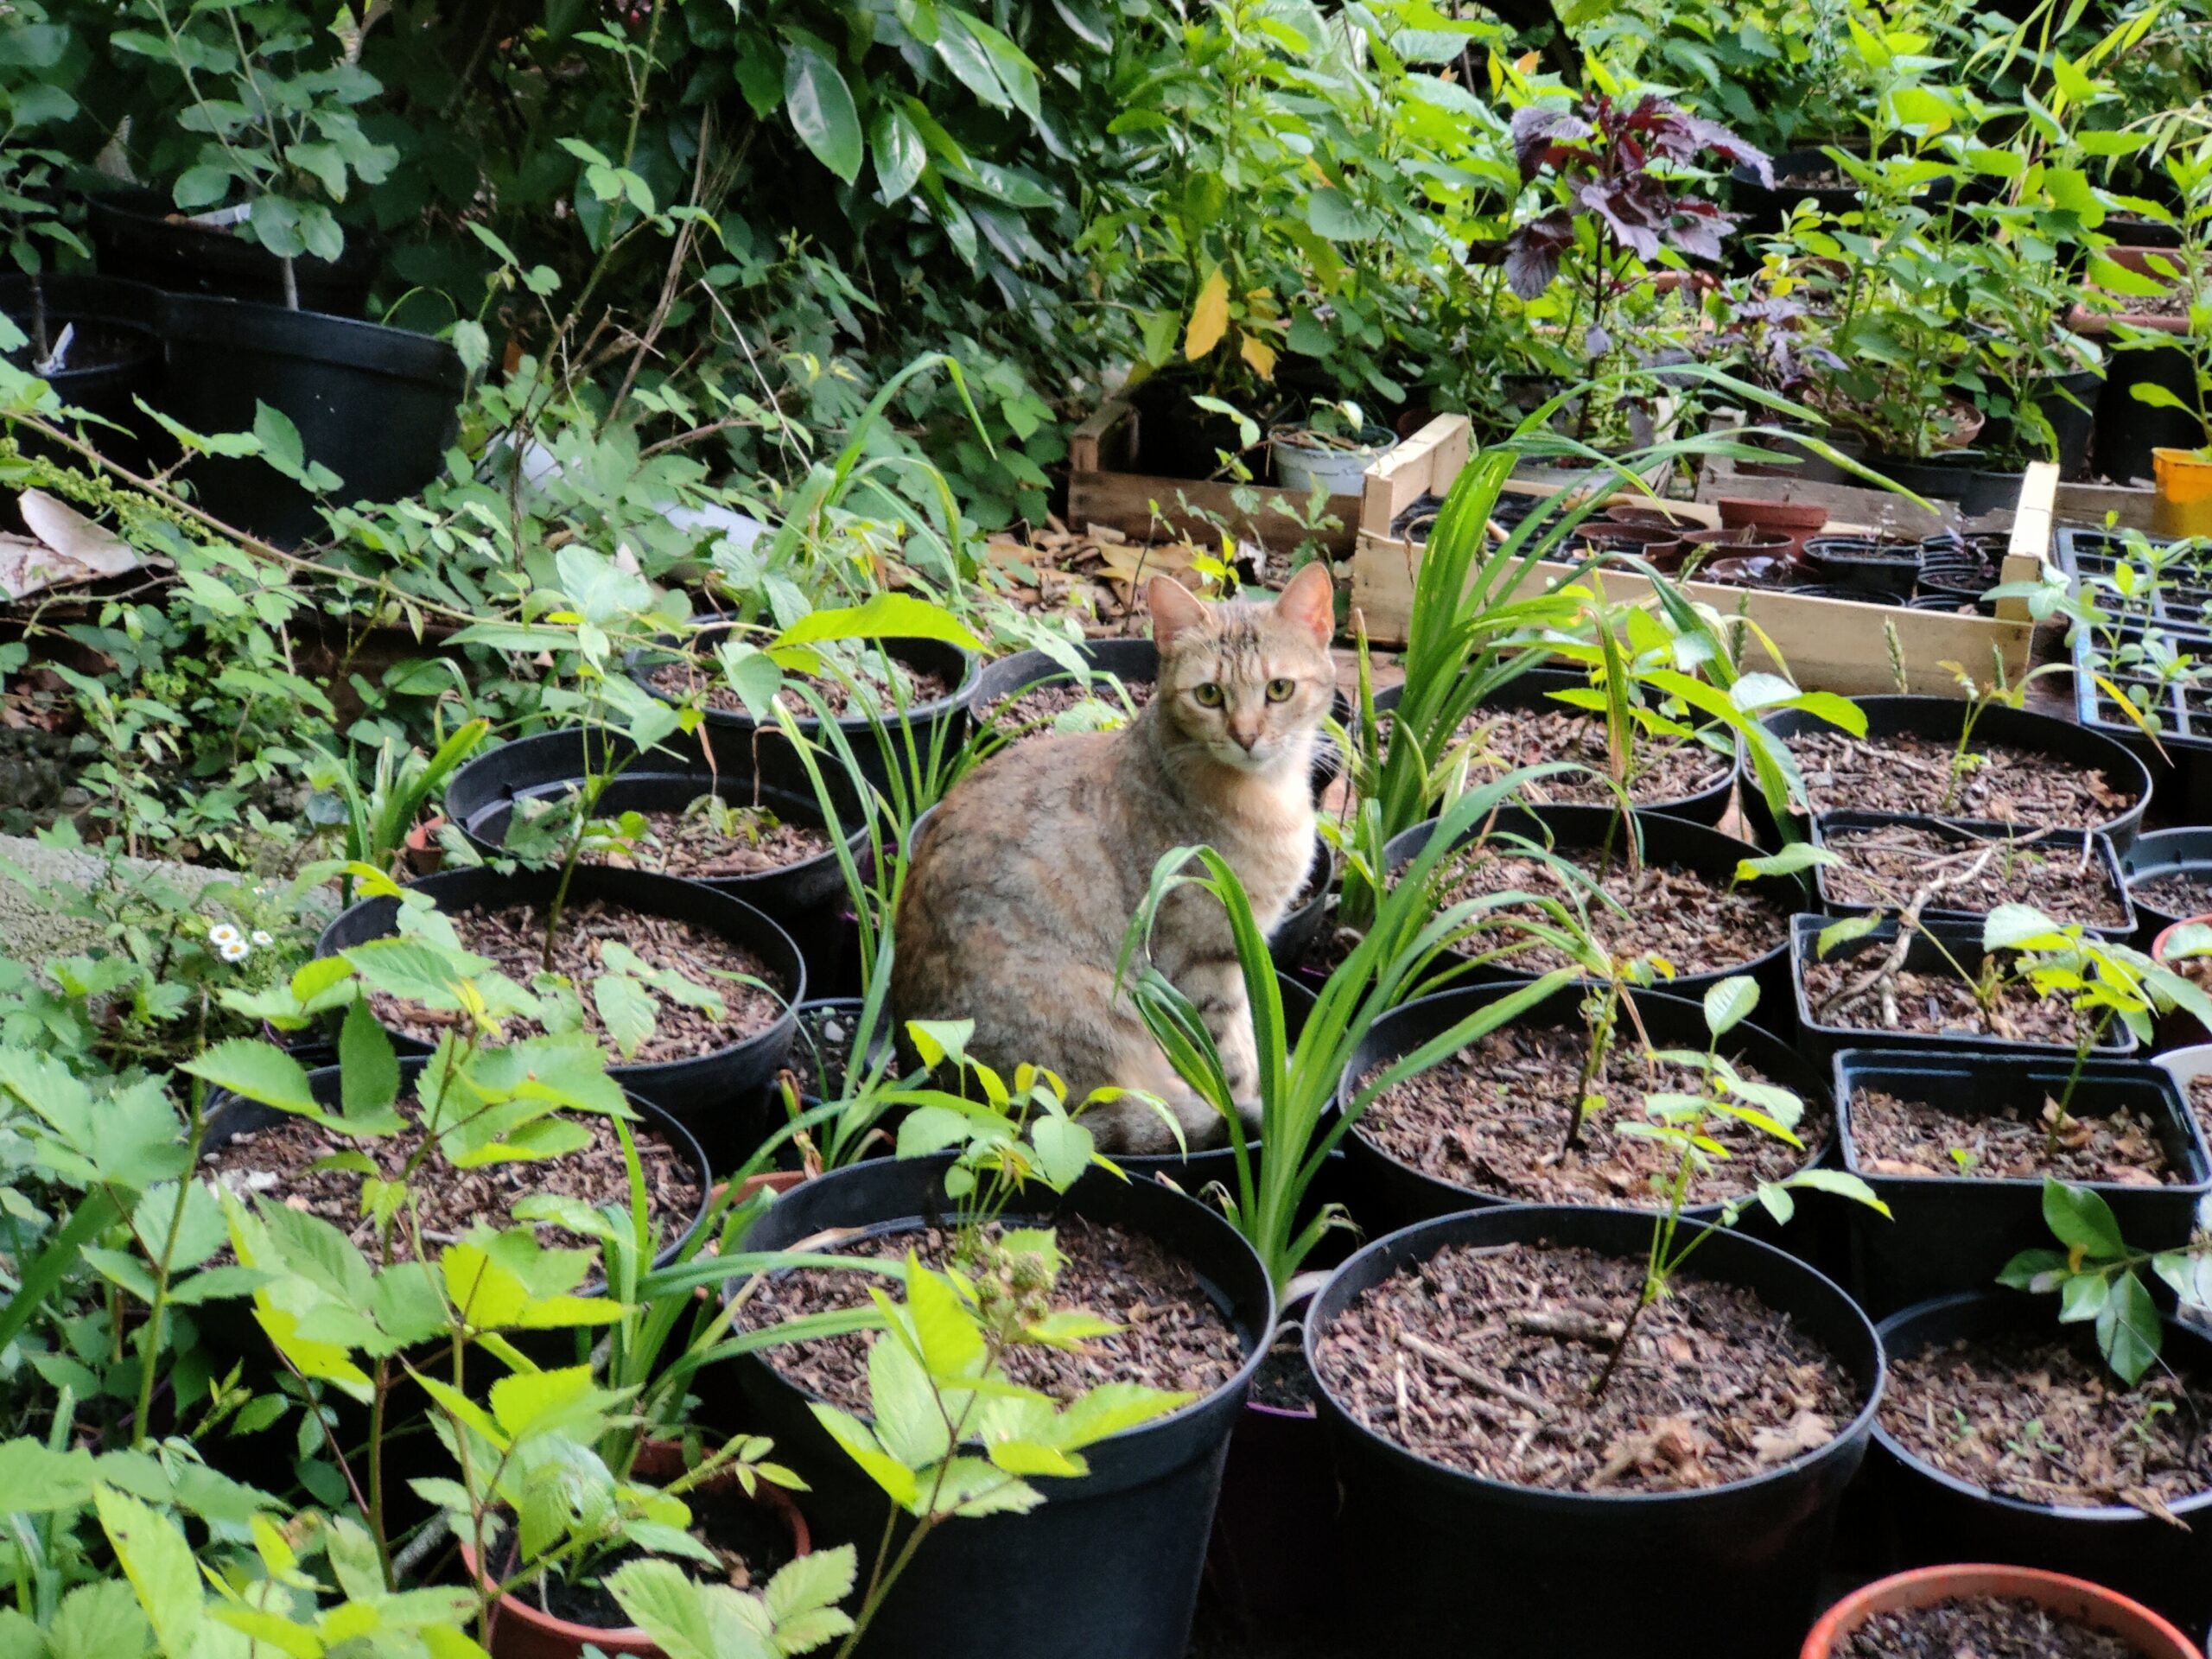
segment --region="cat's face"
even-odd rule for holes
[[[1302,767],[1310,755],[1312,737],[1330,709],[1337,681],[1327,646],[1334,628],[1328,571],[1318,562],[1302,569],[1273,605],[1205,604],[1166,578],[1156,581],[1147,594],[1160,654],[1158,700],[1163,719],[1219,764],[1241,771],[1266,772],[1292,763]]]

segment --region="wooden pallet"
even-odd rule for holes
[[[2011,680],[2026,671],[2033,629],[2022,601],[2004,600],[1995,618],[1910,610],[1898,607],[1737,588],[1693,582],[1683,585],[1689,596],[1725,617],[1742,617],[1753,625],[1745,666],[1786,672],[1803,688],[1856,695],[1894,691],[1886,631],[1893,627],[1903,655],[1908,690],[1918,693],[1961,695],[1945,661],[1956,662],[1985,680],[1998,660]],[[1351,563],[1352,604],[1362,613],[1370,640],[1387,645],[1404,642],[1421,549],[1393,535],[1392,527],[1404,510],[1426,495],[1442,496],[1469,459],[1472,440],[1464,416],[1441,416],[1376,463],[1367,474],[1359,533]],[[2013,539],[2001,574],[2006,582],[2034,579],[2049,556],[2057,470],[2046,465],[2029,467],[2018,507],[2005,516]],[[1866,491],[1835,486],[1821,487],[1849,492],[1834,509],[1865,516],[1832,518],[1829,529],[1838,533],[1866,527]],[[1608,572],[1604,581],[1610,598],[1636,601],[1649,597],[1649,583],[1626,572]],[[1571,565],[1540,564],[1524,587],[1537,590],[1571,574]],[[1702,523],[1717,523],[1717,510],[1707,503],[1669,502],[1666,505]],[[1801,483],[1794,499],[1822,499]]]
[[[1271,484],[1248,486],[1145,474],[1130,470],[1140,417],[1125,399],[1109,398],[1070,436],[1069,524],[1077,529],[1094,524],[1120,531],[1135,540],[1153,540],[1167,532],[1211,541],[1217,533],[1204,514],[1221,520],[1235,536],[1274,553],[1287,554],[1301,542],[1313,542],[1338,558],[1352,551],[1357,531],[1362,498],[1355,494],[1330,498],[1326,511],[1338,521],[1336,529],[1310,531],[1269,504],[1287,493]],[[1257,495],[1257,511],[1248,512],[1236,500],[1238,494]]]

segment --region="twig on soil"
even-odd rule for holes
[[[1508,1324],[1517,1332],[1589,1344],[1618,1344],[1625,1332],[1624,1321],[1601,1319],[1571,1309],[1547,1310],[1518,1310],[1508,1314]]]
[[[1411,1332],[1402,1332],[1398,1337],[1402,1345],[1487,1394],[1506,1401],[1542,1416],[1550,1415],[1551,1407],[1541,1398],[1484,1371],[1458,1356]]]
[[[2001,843],[1992,843],[1984,848],[1970,865],[1937,875],[1916,892],[1899,918],[1894,944],[1877,967],[1843,985],[1813,1010],[1817,1019],[1891,981],[1903,967],[1925,907],[1941,891],[1976,880],[1999,850]]]

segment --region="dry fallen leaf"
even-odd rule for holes
[[[1834,1427],[1827,1414],[1809,1409],[1802,1410],[1782,1428],[1758,1430],[1753,1436],[1753,1446],[1757,1460],[1763,1465],[1783,1464],[1827,1444],[1834,1436]]]
[[[34,533],[32,537],[0,533],[0,594],[16,600],[50,588],[67,586],[139,569],[145,562],[119,537],[53,496],[34,489],[23,491],[18,503],[23,520]]]

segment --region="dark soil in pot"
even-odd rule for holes
[[[718,816],[709,804],[715,794],[700,779],[675,779],[665,794],[688,793],[690,798],[681,806],[634,804],[624,785],[645,783],[645,779],[617,779],[601,796],[599,815],[610,817],[634,811],[645,821],[645,833],[628,847],[588,857],[592,861],[704,881],[730,880],[784,871],[830,854],[836,843],[819,824],[799,816],[806,804],[792,796],[753,804],[741,792],[723,796],[727,814]],[[475,831],[496,846],[502,843],[511,819],[502,809]],[[548,798],[543,810],[555,810],[564,804]]]
[[[1056,732],[1109,730],[1121,727],[1152,701],[1156,689],[1154,681],[1094,680],[1087,685],[1067,680],[1033,686],[981,713],[982,720],[1015,741]]]
[[[2173,924],[2212,912],[2212,830],[2186,828],[2152,831],[2139,836],[2120,855],[2121,864],[2138,915],[2138,937],[2145,945]]]
[[[880,656],[874,665],[884,676],[880,683],[874,674],[853,685],[830,676],[801,677],[836,719],[873,713],[893,720],[900,696],[909,710],[950,696],[955,683],[945,675],[931,670],[899,667],[882,671]],[[715,712],[744,715],[750,713],[734,687],[689,663],[669,663],[650,671],[650,687],[671,700],[685,697],[704,686],[703,706]],[[800,720],[815,718],[811,703],[804,696],[786,690],[778,697]],[[897,690],[892,690],[892,676],[895,674]]]
[[[1090,1388],[1118,1382],[1205,1395],[1234,1376],[1245,1361],[1240,1340],[1190,1268],[1142,1234],[1071,1218],[1055,1230],[1065,1262],[1053,1287],[1054,1304],[1092,1313],[1123,1327],[1112,1335],[1092,1338],[1077,1351],[1024,1345],[1010,1351],[1006,1365],[1010,1380],[1066,1402]],[[867,1332],[769,1348],[768,1361],[793,1382],[851,1412],[869,1409],[867,1356],[877,1333]],[[819,1269],[795,1271],[767,1280],[741,1316],[741,1324],[755,1329],[815,1313],[868,1306],[873,1276]],[[874,1232],[849,1249],[895,1262],[912,1249],[933,1268],[958,1267],[954,1234],[943,1228],[917,1226],[912,1230]]]
[[[416,1133],[359,1138],[335,1134],[304,1117],[279,1114],[276,1121],[231,1134],[202,1156],[200,1173],[246,1198],[264,1193],[330,1223],[371,1255],[376,1250],[376,1221],[362,1213],[362,1172],[313,1166],[341,1154],[366,1154],[383,1180],[396,1180],[422,1142]],[[611,1118],[578,1112],[565,1118],[590,1134],[588,1147],[545,1159],[500,1160],[464,1170],[432,1160],[429,1174],[416,1182],[416,1217],[424,1238],[435,1243],[454,1243],[481,1219],[507,1217],[517,1200],[540,1193],[574,1198],[588,1205],[628,1202],[628,1173],[620,1141]],[[679,1237],[699,1211],[703,1198],[696,1147],[680,1145],[650,1121],[630,1125],[645,1181],[649,1213],[664,1236]],[[391,1234],[394,1259],[412,1260],[411,1234],[403,1226]],[[546,1242],[573,1249],[590,1241],[548,1229]],[[413,1121],[416,1109],[411,1097],[400,1105],[401,1115]]]
[[[1810,537],[1804,548],[1807,559],[1830,582],[1869,601],[1896,602],[1904,601],[1912,591],[1919,572],[1919,551],[1915,543],[1886,537],[1837,536]]]
[[[1970,1655],[1975,1659],[2143,1659],[2138,1647],[2108,1632],[2054,1612],[2027,1598],[1960,1598],[1925,1606],[1878,1612],[1850,1633],[1831,1650],[1834,1659],[1954,1659]]]
[[[2072,1184],[2098,1182],[2162,1186],[2187,1181],[2190,1172],[2176,1167],[2160,1142],[2157,1122],[2124,1107],[2100,1117],[2068,1111],[2062,1121],[2055,1098],[2031,1110],[2010,1104],[1992,1116],[1957,1110],[1942,1103],[1862,1087],[1849,1097],[1853,1146],[1859,1166],[1874,1173],[1980,1179],[2052,1178]]]
[[[1881,982],[1842,996],[1861,978],[1861,965],[1846,962],[1815,962],[1808,966],[1805,981],[1808,1001],[1821,1023],[1879,1034],[1885,1032],[1928,1036],[1973,1036],[2012,1043],[2071,1046],[2075,1023],[2072,1008],[2060,998],[2037,998],[2029,988],[2008,983],[1993,1008],[1984,1009],[1968,983],[1946,967],[1921,970],[1901,969]]]
[[[1845,861],[1820,868],[1816,875],[1823,900],[1835,910],[1903,910],[1923,887],[1939,878],[1947,883],[1921,910],[1931,920],[1982,917],[2005,902],[2028,903],[2060,923],[2079,923],[2113,938],[2132,934],[2135,919],[2107,841],[2103,836],[2053,832],[2042,836],[2019,836],[2001,823],[1969,824],[1864,813],[1835,813],[1817,820],[1815,840]]]
[[[571,899],[561,919],[550,969],[581,987],[606,971],[602,947],[610,943],[624,946],[654,969],[671,970],[721,996],[725,1006],[721,1017],[646,988],[657,1004],[655,1029],[631,1060],[648,1065],[695,1057],[763,1033],[784,1017],[783,987],[763,988],[771,970],[759,956],[734,941],[673,917],[645,914],[609,903]],[[460,910],[449,915],[462,946],[489,959],[499,970],[525,986],[543,968],[546,913],[536,906]],[[378,993],[371,1001],[381,1024],[426,1043],[435,1043],[450,1022]],[[591,997],[583,1002],[584,1028],[604,1039],[605,1029]],[[515,1036],[537,1034],[536,1022],[518,1016],[506,1023]]]
[[[1517,769],[1551,761],[1567,761],[1591,767],[1597,777],[1558,774],[1526,785],[1522,795],[1531,804],[1609,804],[1615,798],[1603,779],[1610,768],[1603,719],[1554,702],[1547,695],[1550,690],[1588,685],[1582,675],[1533,671],[1510,683],[1477,709],[1459,729],[1457,741],[1471,744],[1470,780],[1476,784]],[[1638,808],[1666,811],[1688,807],[1681,815],[1706,823],[1718,818],[1720,810],[1697,810],[1712,796],[1724,804],[1734,771],[1733,753],[1719,753],[1694,741],[1676,743],[1645,737],[1637,743],[1636,770],[1627,792]]]
[[[2212,912],[2212,873],[2200,874],[2190,871],[2177,871],[2130,885],[2130,893],[2136,902],[2177,921]]]
[[[711,1480],[684,1496],[692,1517],[686,1530],[716,1557],[712,1579],[741,1591],[762,1589],[775,1572],[796,1557],[791,1525],[779,1510],[747,1496],[734,1482],[719,1484]],[[575,1580],[548,1576],[541,1605],[537,1586],[524,1586],[512,1593],[560,1619],[606,1630],[629,1627],[629,1617],[604,1586],[606,1579],[629,1561],[656,1558],[640,1548],[625,1545],[594,1562],[588,1575]],[[703,1575],[707,1571],[702,1562],[694,1569]]]
[[[2143,1600],[2184,1624],[2199,1626],[2212,1605],[2212,1341],[2169,1316],[2160,1361],[2132,1389],[2106,1366],[2087,1325],[2059,1325],[2056,1299],[1987,1289],[1920,1304],[1884,1321],[1881,1330],[1891,1370],[1878,1425],[1883,1479],[1906,1560],[1998,1560],[2071,1573]]]
[[[1636,1330],[1636,1360],[1622,1366],[1593,1403],[1592,1387],[1643,1283],[1642,1259],[1517,1243],[1503,1247],[1451,1247],[1363,1294],[1331,1325],[1316,1349],[1316,1376],[1356,1420],[1431,1461],[1518,1486],[1563,1491],[1658,1492],[1740,1481],[1824,1445],[1851,1421],[1857,1402],[1843,1366],[1789,1320],[1740,1287],[1688,1279],[1646,1312]]]

